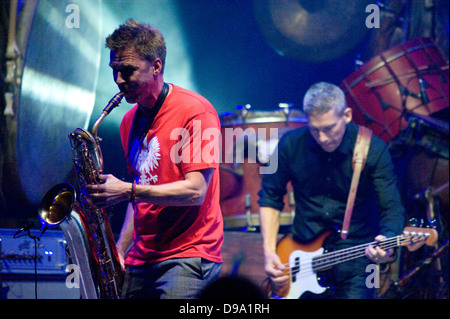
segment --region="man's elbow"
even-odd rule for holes
[[[189,199],[189,202],[191,206],[199,206],[203,204],[206,197],[206,190],[195,190],[191,195]]]

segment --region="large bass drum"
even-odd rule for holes
[[[378,136],[387,142],[396,137],[408,124],[406,116],[411,113],[428,116],[449,107],[449,85],[448,62],[444,55],[431,38],[420,38],[400,44],[373,58],[345,79],[340,86],[346,95],[348,105],[352,108],[354,122],[367,126]]]
[[[222,137],[222,162],[220,166],[221,193],[220,200],[225,230],[234,229],[255,230],[259,225],[259,217],[258,192],[261,186],[262,174],[271,172],[271,164],[269,159],[277,144],[279,139],[285,132],[306,125],[306,118],[303,113],[297,110],[263,111],[250,111],[244,110],[233,114],[221,115]],[[284,199],[284,208],[281,213],[280,226],[291,226],[295,211],[295,201],[290,183],[287,187],[287,193]]]

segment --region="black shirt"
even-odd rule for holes
[[[278,160],[278,168],[274,174],[267,174],[263,176],[259,202],[260,206],[266,206],[281,210],[283,206],[283,199],[288,181],[292,183],[296,205],[296,212],[292,228],[292,232],[299,241],[308,241],[313,239],[324,230],[341,229],[343,221],[352,175],[352,162],[353,150],[358,130],[358,125],[351,123],[346,125],[346,130],[341,145],[333,152],[329,153],[324,151],[317,143],[311,135],[307,126],[290,131],[283,135],[278,144],[278,151],[274,153]],[[390,237],[401,234],[404,224],[404,210],[397,187],[391,159],[387,145],[376,136],[372,136],[370,147],[365,167],[361,175],[356,197],[347,240],[337,240],[346,246],[351,244],[371,242],[378,233]]]

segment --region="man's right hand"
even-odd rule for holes
[[[119,260],[122,270],[125,270],[125,252],[121,249],[118,247],[116,247]]]
[[[282,263],[279,257],[276,253],[273,252],[265,254],[265,269],[266,273],[271,280],[274,289],[280,288],[288,283],[289,279],[289,275],[286,274],[286,267]]]

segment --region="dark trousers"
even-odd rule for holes
[[[218,278],[221,270],[221,263],[216,263],[208,261],[199,257],[181,258],[167,260],[153,265],[138,267],[127,266],[122,294],[122,299],[190,299],[197,298],[200,293],[210,284]]]

